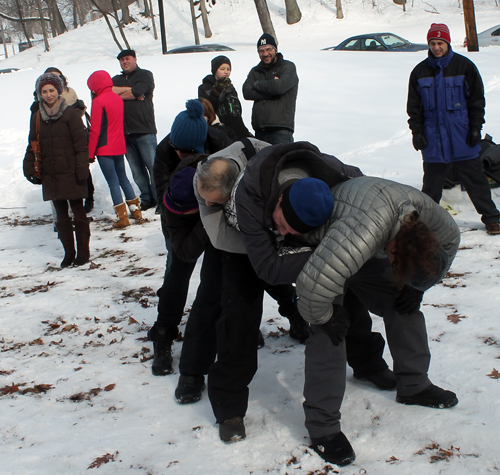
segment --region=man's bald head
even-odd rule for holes
[[[198,187],[198,191],[201,197],[207,201],[207,206],[209,203],[216,204],[222,204],[229,199],[233,188],[240,172],[238,165],[231,159],[221,157],[217,157],[208,160],[200,165],[197,171]]]

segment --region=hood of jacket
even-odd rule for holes
[[[93,73],[88,79],[87,84],[90,90],[97,96],[109,88],[112,88],[113,84],[112,80],[109,74],[106,71],[100,70]]]

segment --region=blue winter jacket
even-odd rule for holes
[[[479,156],[480,146],[471,147],[466,144],[466,138],[471,127],[480,129],[484,121],[485,106],[484,89],[481,77],[474,63],[464,56],[454,53],[450,46],[448,55],[438,59],[429,51],[428,58],[415,67],[410,76],[407,110],[409,117],[408,123],[413,133],[424,133],[428,145],[422,150],[423,160],[429,162],[448,163],[454,161],[474,159]]]

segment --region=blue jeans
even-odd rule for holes
[[[126,156],[133,175],[133,179],[139,188],[141,201],[144,202],[156,204],[156,197],[153,170],[154,160],[156,151],[157,141],[155,134],[130,134],[125,137],[127,150]]]
[[[102,172],[108,184],[114,206],[118,205],[124,202],[120,188],[123,190],[126,200],[132,200],[136,197],[133,188],[126,175],[125,164],[123,155],[117,156],[98,156],[97,159]]]
[[[267,128],[261,128],[255,130],[255,137],[259,140],[261,140],[271,144],[272,145],[284,143],[294,143],[293,133],[290,129],[274,127],[269,127]]]

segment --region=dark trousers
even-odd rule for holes
[[[177,257],[174,252],[171,252],[171,267],[164,280],[163,286],[157,292],[159,298],[158,305],[158,318],[154,326],[168,328],[168,333],[172,335],[177,334],[179,324],[183,316],[189,287],[189,283],[196,264],[196,262],[184,262]]]
[[[179,367],[180,373],[184,375],[201,375],[208,374],[210,368],[215,360],[216,352],[216,323],[221,315],[222,269],[221,251],[208,244],[204,252],[203,261],[200,274],[200,284],[186,325]]]
[[[277,127],[268,127],[266,128],[260,128],[255,130],[255,137],[259,140],[267,142],[272,145],[284,143],[294,143],[293,131],[289,129]]]
[[[416,394],[427,388],[431,383],[427,375],[430,360],[430,356],[424,316],[420,310],[408,315],[401,315],[395,310],[394,301],[398,294],[394,286],[392,270],[388,259],[371,259],[353,276],[347,282],[347,288],[373,313],[383,318],[389,346],[394,363],[394,370],[397,380],[397,393],[404,396]],[[306,345],[305,382],[304,391],[305,401],[303,405],[306,418],[305,424],[312,439],[320,440],[340,432],[340,409],[345,389],[345,365],[346,357],[345,342],[335,347],[327,335],[319,326],[311,325],[311,334]]]
[[[83,222],[88,223],[88,219],[84,209],[83,199],[76,200],[55,200],[52,201],[54,208],[56,212],[56,216],[57,222],[72,222],[68,212],[69,211],[68,202],[69,201],[69,204],[73,213],[75,222]]]
[[[487,224],[498,222],[500,213],[492,199],[487,177],[486,177],[481,159],[478,157],[471,160],[463,160],[453,162],[453,166],[458,175],[476,210],[480,215],[483,223]],[[436,203],[440,202],[447,173],[452,164],[423,162],[423,168],[424,172],[422,192],[431,197]]]

